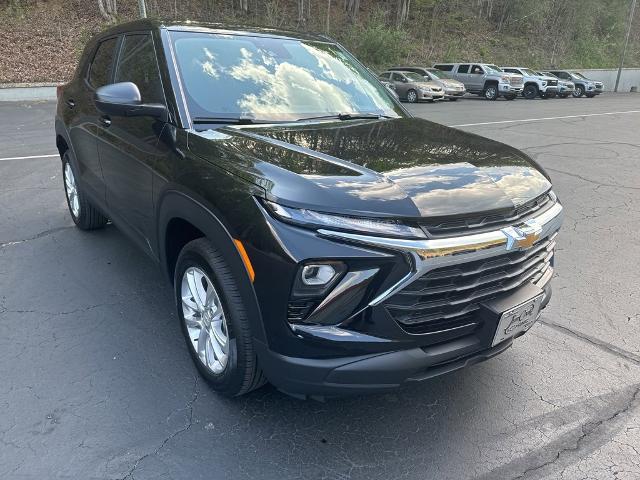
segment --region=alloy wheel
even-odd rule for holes
[[[228,363],[229,355],[229,339],[226,318],[220,298],[212,282],[204,271],[197,267],[190,267],[183,274],[181,285],[181,293],[183,317],[191,343],[201,363],[215,374],[223,373]]]
[[[415,103],[417,100],[417,94],[415,91],[411,90],[407,93],[407,99],[409,103]]]
[[[486,88],[485,93],[485,98],[491,100],[495,100],[497,97],[497,91],[496,87],[492,86],[490,86]]]
[[[75,177],[72,170],[70,163],[66,162],[64,169],[64,174],[65,190],[69,206],[74,217],[79,219],[80,211],[80,205],[77,186],[75,181]]]

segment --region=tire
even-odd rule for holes
[[[524,88],[524,89],[522,93],[524,98],[531,100],[535,99],[539,94],[539,92],[538,87],[534,84],[527,84]]]
[[[174,290],[178,315],[190,355],[200,373],[217,392],[230,397],[242,395],[261,386],[266,383],[266,378],[259,367],[257,357],[253,346],[250,326],[243,300],[231,269],[224,258],[211,241],[205,238],[200,238],[187,243],[179,254],[174,275]]]
[[[586,97],[589,98],[593,98],[597,95],[593,94],[586,94]]]
[[[580,85],[576,85],[573,93],[573,97],[575,98],[579,98],[583,96],[585,92],[584,89],[584,87]]]
[[[416,103],[418,99],[418,96],[416,91],[412,89],[411,89],[407,92],[406,97],[406,99],[408,103]]]
[[[558,97],[564,99],[568,98],[569,94],[564,93],[562,94],[558,94]]]
[[[511,101],[515,99],[516,97],[516,95],[508,95],[504,97],[506,100]]]
[[[459,99],[455,97],[451,97],[450,96],[449,101],[456,101]]]
[[[486,85],[483,91],[483,95],[485,99],[495,101],[498,97],[499,94],[497,85],[493,84],[490,84]]]
[[[92,230],[102,228],[107,224],[108,219],[90,203],[81,189],[77,182],[76,170],[73,164],[69,150],[66,150],[62,156],[62,174],[65,193],[68,209],[73,221],[78,228],[82,230]]]

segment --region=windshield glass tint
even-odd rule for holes
[[[404,76],[411,81],[416,82],[422,82],[427,81],[423,76],[417,73],[413,72],[403,72]]]
[[[522,71],[525,75],[530,76],[534,76],[538,75],[537,73],[529,69],[522,69]]]
[[[452,79],[453,77],[447,73],[434,68],[430,68],[432,69],[427,69],[427,70],[430,74],[436,78],[441,79]]]
[[[486,70],[491,71],[494,73],[502,73],[502,70],[498,67],[494,65],[485,65]]]
[[[588,79],[585,76],[578,72],[573,72],[573,75],[578,78],[584,79]]]
[[[288,39],[175,31],[170,33],[174,44],[178,67],[188,104],[191,117],[223,117],[228,118],[247,117],[259,120],[296,120],[304,117],[330,115],[341,113],[373,113],[397,117],[400,113],[385,87],[335,44]]]

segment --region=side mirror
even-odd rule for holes
[[[147,116],[157,118],[163,121],[167,122],[167,108],[161,104],[146,104],[142,103],[141,95],[137,86],[131,82],[122,82],[106,85],[97,89],[94,98],[97,109],[104,114],[129,117],[140,116]]]

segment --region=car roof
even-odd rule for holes
[[[335,41],[323,34],[296,32],[298,31],[243,25],[236,25],[220,23],[195,21],[181,21],[157,19],[141,19],[133,21],[122,23],[101,32],[99,36],[104,36],[125,33],[131,31],[162,29],[173,31],[190,31],[210,33],[220,33],[229,35],[248,36],[257,36],[275,38],[303,40],[310,41],[333,42]]]

